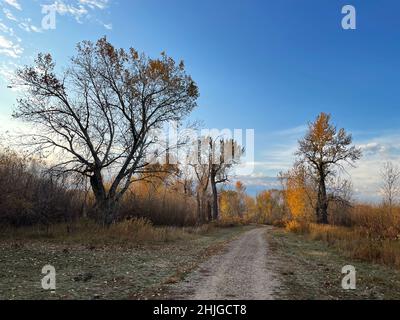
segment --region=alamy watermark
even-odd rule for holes
[[[57,5],[56,1],[55,3],[48,5],[42,5],[42,14],[44,15],[42,19],[41,24],[43,30],[52,30],[56,29]],[[341,25],[344,30],[356,30],[357,26],[356,8],[352,5],[346,5],[342,7],[341,13],[345,16],[342,17]]]
[[[347,265],[342,268],[342,274],[346,274],[345,275],[342,280],[342,288],[345,290],[355,290],[356,288],[356,270],[354,266],[350,265]]]
[[[41,22],[41,26],[43,30],[52,30],[56,29],[56,19],[57,9],[57,5],[55,2],[54,4],[48,5],[43,5],[42,8],[42,13],[44,16]]]
[[[342,18],[342,28],[345,30],[354,30],[357,28],[356,11],[355,7],[351,5],[345,5],[342,9],[342,14],[346,15]]]
[[[56,272],[55,267],[50,265],[47,265],[42,268],[42,274],[45,275],[42,279],[41,282],[42,289],[48,291],[53,291],[53,293],[56,289]]]
[[[255,129],[206,129],[198,130],[190,128],[186,128],[180,129],[177,123],[172,121],[165,128],[152,130],[149,135],[148,141],[154,141],[151,148],[147,154],[146,162],[150,163],[167,164],[199,165],[206,164],[213,164],[218,165],[222,163],[229,164],[235,164],[235,173],[238,175],[249,175],[254,173],[255,165]]]

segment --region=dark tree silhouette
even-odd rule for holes
[[[85,41],[77,45],[77,54],[71,61],[70,67],[59,75],[56,72],[55,64],[50,54],[39,54],[33,66],[27,66],[17,71],[16,84],[23,87],[24,95],[19,101],[13,116],[36,126],[36,132],[30,135],[30,140],[26,143],[35,147],[35,151],[51,153],[54,162],[54,153],[58,154],[57,163],[52,169],[61,173],[74,172],[89,178],[96,201],[96,208],[100,212],[104,223],[109,224],[116,220],[116,206],[134,179],[148,164],[146,157],[151,147],[158,142],[151,134],[152,130],[161,128],[168,120],[180,121],[194,109],[199,93],[195,82],[186,74],[183,62],[178,64],[164,53],[157,59],[152,59],[143,54],[139,55],[133,47],[128,51],[116,48],[103,37],[95,43]]]

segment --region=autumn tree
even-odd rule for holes
[[[286,173],[281,175],[284,179],[284,189],[287,206],[290,212],[291,219],[300,222],[309,222],[314,221],[314,216],[310,214],[315,207],[316,200],[315,189],[316,183],[304,165],[297,163],[294,167]]]
[[[308,132],[304,138],[299,141],[299,148],[296,154],[299,158],[299,160],[311,168],[313,175],[317,182],[318,188],[317,193],[316,214],[318,223],[328,224],[328,204],[327,189],[326,185],[327,179],[336,173],[337,169],[344,168],[343,165],[346,164],[353,166],[355,161],[361,158],[361,150],[352,145],[352,136],[346,132],[343,128],[338,130],[335,126],[330,123],[331,116],[325,113],[321,113],[314,122],[309,124]]]
[[[48,156],[51,152],[52,160],[57,163],[52,169],[63,174],[73,172],[83,176],[90,180],[90,184],[96,200],[96,207],[106,225],[116,220],[116,208],[119,201],[139,173],[149,164],[147,156],[158,141],[152,132],[163,127],[167,121],[180,121],[194,109],[199,94],[196,84],[186,72],[183,62],[177,63],[163,52],[158,59],[152,59],[132,48],[127,51],[115,48],[105,37],[94,43],[87,41],[78,44],[76,56],[71,59],[70,65],[64,72],[57,72],[51,54],[39,54],[33,66],[27,66],[18,70],[15,84],[22,87],[24,94],[19,100],[13,116],[31,124],[36,128],[29,141],[24,137],[26,145],[35,147],[35,151]]]
[[[256,198],[256,202],[255,219],[258,223],[265,223],[272,224],[283,221],[284,216],[284,211],[282,205],[282,192],[278,190],[266,190],[257,194]]]
[[[226,190],[222,191],[220,199],[221,214],[224,218],[231,217],[243,218],[247,211],[249,203],[249,197],[246,193],[246,189],[245,185],[241,182],[237,181],[233,190]]]

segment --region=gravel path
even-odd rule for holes
[[[207,261],[201,264],[197,270],[193,272],[182,282],[172,286],[170,291],[175,299],[210,300],[212,299],[221,300],[241,299],[246,300],[270,300],[274,298],[274,292],[279,289],[279,283],[278,278],[273,271],[274,267],[274,261],[268,257],[269,250],[265,235],[269,228],[264,227],[251,230],[247,232],[235,240],[228,244],[223,253],[212,257]]]

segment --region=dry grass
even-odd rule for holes
[[[39,226],[19,228],[4,228],[1,233],[0,239],[4,240],[15,241],[36,240],[41,241],[86,244],[100,245],[105,244],[134,245],[144,243],[170,242],[177,240],[185,239],[208,232],[214,227],[212,226],[188,227],[184,228],[174,227],[155,227],[149,220],[142,218],[136,218],[118,223],[106,228],[99,225],[90,220],[81,220],[73,224],[62,224],[52,225],[46,228]]]
[[[352,299],[359,300],[393,299],[398,300],[400,296],[400,271],[388,266],[376,264],[349,257],[347,250],[339,250],[324,241],[315,241],[310,239],[310,235],[301,235],[274,228],[266,234],[270,247],[269,259],[275,263],[276,271],[281,275],[282,289],[277,292],[278,298],[282,299],[299,300],[307,299],[348,300]],[[344,265],[352,265],[356,267],[357,273],[357,290],[343,290],[341,284],[343,277],[341,270]],[[340,230],[341,236],[346,236],[346,231]],[[313,236],[320,236],[318,232]],[[328,239],[333,238],[331,233]],[[334,232],[334,228],[328,228]]]
[[[220,229],[204,227],[176,230],[155,228],[144,222],[135,221],[114,226],[108,230],[99,230],[98,234],[88,235],[90,231],[81,225],[82,230],[75,230],[73,235],[66,234],[64,226],[59,226],[50,230],[52,236],[46,238],[43,233],[30,233],[34,238],[27,239],[29,229],[19,235],[19,241],[5,240],[0,239],[0,299],[129,299],[160,298],[162,288],[165,282],[180,280],[185,273],[191,270],[210,255],[219,251],[225,243],[248,229],[247,227],[229,228]],[[41,290],[42,267],[49,264],[56,268],[57,276],[57,289],[55,293]],[[79,239],[90,236],[94,239],[102,239],[99,243],[88,244]],[[139,244],[132,241],[136,239],[138,241],[151,241]],[[183,236],[182,240],[169,241]],[[147,230],[150,234],[142,235]],[[154,242],[167,240],[167,242]]]
[[[368,237],[373,238],[397,240],[400,239],[400,207],[396,207],[391,210],[388,207],[380,206],[358,205],[353,208],[350,216],[353,226],[362,228]]]
[[[342,252],[348,257],[370,262],[393,266],[400,269],[400,241],[387,238],[377,237],[371,236],[371,232],[363,227],[345,227],[324,225],[312,224],[304,225],[293,222],[287,225],[287,230],[299,234],[304,234],[311,240],[326,242],[330,246],[336,248]]]
[[[249,225],[252,221],[251,217],[247,216],[242,217],[236,216],[224,216],[218,221],[213,224],[215,226],[222,228],[233,227],[238,226],[242,226]]]
[[[362,204],[354,206],[348,214],[349,226],[320,225],[310,222],[293,220],[286,222],[285,226],[286,230],[293,233],[306,235],[309,239],[323,242],[342,251],[349,257],[359,259],[365,261],[382,264],[398,268],[400,269],[400,208],[396,207],[391,210],[383,206],[375,206]]]
[[[293,220],[289,221],[288,220],[285,224],[285,229],[290,232],[292,232],[298,234],[305,234],[309,232],[309,228],[310,224],[309,223]]]

